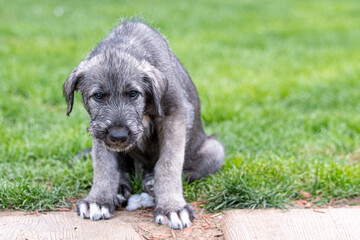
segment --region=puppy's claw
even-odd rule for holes
[[[116,195],[119,202],[120,203],[122,203],[126,201],[126,199],[122,194],[118,194]]]
[[[102,219],[108,219],[112,217],[109,206],[106,204],[100,206],[96,203],[88,203],[88,202],[84,200],[80,200],[78,204],[77,205],[77,213],[81,218],[88,219],[90,218],[91,220],[96,221]]]
[[[106,220],[110,218],[111,218],[112,215],[109,210],[106,206],[103,206],[101,207],[102,219]]]
[[[89,217],[89,213],[88,204],[84,202],[82,203],[80,203],[78,207],[78,215],[80,215],[80,217],[84,219],[88,219]]]
[[[161,212],[155,211],[155,215],[158,214],[155,219],[155,221],[159,224],[167,224],[170,228],[175,229],[182,229],[190,226],[191,224],[191,219],[195,216],[193,212],[191,213],[190,214],[187,205],[186,207],[179,211],[178,213],[174,211],[171,211],[168,215],[167,213],[167,217]]]
[[[156,220],[155,218],[156,223],[161,224],[162,225],[167,224],[168,220],[167,222],[167,218],[162,215],[160,215],[156,216]]]
[[[94,221],[95,221],[99,220],[102,216],[100,207],[95,203],[91,203],[90,206],[90,219]]]
[[[183,209],[182,211],[181,209],[179,216],[180,214],[180,217],[183,227],[186,228],[190,226],[191,225],[191,221],[189,215],[189,213],[187,209]]]
[[[175,212],[170,212],[169,217],[170,220],[168,224],[169,226],[170,227],[174,229],[181,229],[183,228],[181,220],[179,218],[178,214]]]

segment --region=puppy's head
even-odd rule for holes
[[[104,51],[104,52],[82,61],[71,73],[64,84],[64,94],[68,104],[67,114],[69,115],[72,111],[74,98],[74,91],[78,90],[82,95],[83,104],[90,116],[90,125],[88,129],[92,136],[100,141],[109,151],[125,151],[131,148],[142,137],[144,130],[145,119],[148,119],[147,115],[162,117],[164,114],[161,104],[162,97],[166,90],[167,86],[166,80],[161,72],[145,60],[138,60],[132,56],[125,53],[121,54],[110,51]]]

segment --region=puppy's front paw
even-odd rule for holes
[[[100,219],[108,219],[113,216],[112,215],[114,211],[114,207],[111,206],[111,204],[98,204],[94,202],[90,202],[83,199],[78,201],[77,206],[77,214],[82,218],[86,218],[86,219],[90,218],[91,220],[96,221]]]
[[[195,218],[195,214],[193,209],[191,205],[187,204],[184,207],[179,210],[169,211],[165,211],[161,208],[156,208],[154,212],[155,217],[155,221],[159,224],[166,224],[170,227],[174,229],[180,229],[188,227],[191,225],[191,221]]]

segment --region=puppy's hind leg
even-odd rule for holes
[[[202,178],[208,175],[216,172],[221,169],[224,162],[225,154],[224,148],[222,144],[217,140],[214,137],[210,136],[202,143],[196,153],[185,160],[183,169],[183,173],[187,181],[191,182],[198,179]]]
[[[143,187],[145,192],[149,194],[150,196],[155,197],[154,190],[154,167],[148,166],[138,160],[134,160],[135,170],[135,178],[137,179],[141,179],[142,181]]]
[[[154,173],[152,172],[147,172],[149,173],[145,173],[144,172],[142,181],[143,183],[145,192],[147,192],[150,196],[155,197],[154,190],[154,184],[155,182],[154,177]]]
[[[88,148],[80,152],[75,155],[74,159],[87,160],[85,159],[91,156],[92,148]]]
[[[131,157],[130,156],[120,152],[115,154],[118,161],[118,167],[120,172],[120,176],[118,188],[116,196],[118,200],[120,205],[126,202],[131,195],[132,189],[132,185],[131,180],[132,176],[136,174],[136,169],[135,160]]]

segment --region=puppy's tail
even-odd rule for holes
[[[87,148],[89,149],[86,149],[76,154],[74,158],[75,160],[76,158],[79,159],[84,160],[89,157],[91,157],[91,154],[92,148]]]

